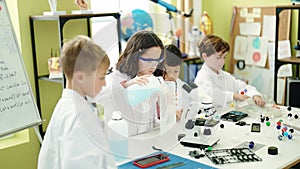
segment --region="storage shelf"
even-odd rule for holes
[[[84,19],[86,20],[86,24],[82,25],[82,27],[86,27],[87,31],[87,36],[91,37],[91,24],[90,22],[92,18],[103,17],[113,17],[117,22],[116,27],[118,39],[119,52],[121,52],[121,43],[120,39],[121,35],[121,31],[120,14],[118,13],[98,13],[94,14],[77,14],[55,15],[41,15],[29,16],[30,25],[31,41],[32,51],[33,61],[34,77],[35,83],[36,103],[42,118],[41,108],[40,89],[39,83],[40,81],[44,81],[63,84],[62,85],[64,88],[65,84],[65,80],[64,78],[54,79],[49,79],[49,75],[40,75],[38,71],[37,63],[37,59],[36,38],[35,36],[37,36],[35,30],[35,23],[37,22],[50,21],[56,21],[58,26],[58,27],[59,44],[61,48],[63,45],[64,37],[63,32],[64,26],[69,20],[80,19]],[[40,125],[40,131],[44,136],[43,128],[42,130],[42,125]]]
[[[300,64],[300,58],[294,57],[289,57],[280,59],[277,60],[283,63],[289,63],[296,64]]]
[[[279,28],[280,16],[279,18],[280,13],[284,10],[297,10],[298,12],[298,26],[299,28],[300,16],[300,5],[298,4],[294,4],[292,5],[288,5],[276,6],[276,25],[275,44],[275,62],[274,67],[275,65],[274,76],[274,100],[277,104],[277,84],[278,72],[280,67],[285,64],[291,64],[296,65],[296,77],[299,77],[299,72],[300,58],[298,58],[295,56],[278,59],[279,52],[278,54],[278,52]],[[298,42],[300,39],[300,33],[298,28]],[[299,48],[299,43],[298,46]],[[290,27],[289,29],[291,29]]]
[[[30,19],[33,20],[41,20],[48,21],[46,20],[51,20],[68,19],[66,20],[73,19],[82,19],[94,17],[102,17],[111,16],[117,19],[120,18],[120,14],[118,13],[98,13],[94,14],[73,14],[57,15],[38,15],[30,16]]]
[[[201,58],[198,56],[189,56],[189,55],[186,57],[181,59],[185,62],[194,61],[200,60],[201,62]]]
[[[63,79],[61,78],[50,79],[49,76],[50,75],[42,75],[44,76],[39,76],[38,80],[39,78],[39,80],[43,80],[56,83],[63,83]]]
[[[300,4],[296,4],[294,5],[278,5],[276,6],[276,10],[279,11],[287,9],[293,9],[291,10],[296,9],[298,10],[300,8]]]

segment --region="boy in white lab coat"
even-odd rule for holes
[[[205,63],[204,63],[202,67],[198,72],[194,82],[199,85],[213,98],[213,102],[215,106],[221,106],[225,107],[226,105],[234,100],[243,101],[249,98],[253,98],[255,103],[259,106],[264,106],[265,104],[260,94],[255,87],[248,85],[242,81],[237,79],[229,73],[222,70],[225,63],[225,58],[230,48],[229,44],[221,38],[215,35],[206,35],[199,44],[198,47],[201,56]]]
[[[202,88],[198,86],[197,88],[193,89],[195,92],[194,91],[189,93],[183,89],[183,85],[187,84],[186,83],[182,81],[179,77],[182,60],[181,58],[182,54],[178,47],[172,44],[165,46],[165,62],[163,62],[165,68],[165,72],[162,72],[162,75],[166,83],[170,90],[174,94],[175,98],[174,97],[176,104],[176,120],[179,120],[183,111],[184,106],[186,106],[192,102],[197,102],[199,105],[203,103],[212,103],[212,98],[206,94],[206,93]],[[156,75],[160,75],[158,71]],[[161,70],[163,70],[162,67]]]
[[[80,169],[84,168],[93,169],[105,169],[116,168],[115,162],[109,152],[107,143],[105,139],[104,130],[102,120],[98,118],[98,112],[86,98],[88,97],[92,98],[106,85],[105,78],[110,62],[106,52],[89,38],[85,36],[80,35],[69,41],[64,44],[60,60],[62,65],[63,71],[66,77],[66,86],[63,90],[62,96],[56,106],[46,132],[41,148],[38,161],[38,169]]]

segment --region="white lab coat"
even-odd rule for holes
[[[46,134],[40,150],[38,162],[38,169],[81,169],[85,168],[92,169],[106,169],[117,168],[108,148],[108,145],[104,133],[104,129],[101,124],[101,120],[97,118],[97,113],[90,103],[75,91],[68,89],[64,89],[61,98],[57,104],[54,111],[46,132]]]
[[[261,95],[256,89],[256,88],[250,85],[248,85],[244,82],[240,80],[237,79],[233,76],[227,72],[220,70],[219,74],[218,74],[213,71],[204,63],[202,67],[197,73],[196,77],[194,81],[197,85],[201,86],[206,92],[207,94],[213,98],[213,102],[214,106],[226,106],[226,104],[232,102],[233,100],[233,94],[236,93],[240,93],[240,92],[245,90],[246,89],[245,95],[252,97],[256,95]]]
[[[124,111],[128,111],[130,110],[128,106],[127,102],[124,102],[125,96],[124,98],[125,93],[125,89],[124,88],[120,83],[125,80],[130,80],[131,78],[125,74],[121,73],[117,70],[112,73],[106,76],[106,84],[93,100],[94,101],[101,104],[104,108],[105,120],[107,121],[111,120],[112,114],[112,112],[117,111],[123,112]]]
[[[127,120],[128,128],[128,132],[129,136],[130,136],[146,132],[148,131],[157,125],[156,121],[158,120],[157,117],[156,107],[155,104],[156,100],[150,99],[144,101],[139,105],[134,107],[129,104],[128,99],[126,94],[126,90],[120,83],[125,80],[130,80],[131,78],[125,74],[118,72],[120,71],[116,71],[106,77],[106,85],[96,97],[94,101],[101,103],[104,107],[105,117],[108,122],[111,118],[112,112],[116,111],[120,111],[122,114],[124,119]]]

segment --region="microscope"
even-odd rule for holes
[[[215,127],[219,122],[219,119],[215,119],[215,113],[217,112],[212,103],[212,99],[206,98],[205,93],[202,89],[195,84],[191,82],[182,86],[185,92],[184,93],[188,95],[190,101],[188,105],[184,109],[181,119],[181,125],[184,126],[185,135],[186,136],[180,139],[180,143],[185,146],[203,149],[209,146],[212,146],[217,143],[220,139],[212,134]]]

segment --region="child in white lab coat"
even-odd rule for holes
[[[129,136],[135,135],[141,133],[146,132],[153,128],[156,123],[155,122],[159,119],[158,105],[155,99],[146,99],[145,102],[138,100],[131,102],[127,98],[139,98],[137,97],[126,97],[132,93],[134,87],[138,88],[142,88],[142,86],[149,87],[148,85],[162,83],[163,81],[162,77],[154,77],[153,72],[157,69],[157,65],[164,60],[162,53],[164,47],[162,42],[158,36],[151,31],[139,31],[132,35],[132,36],[128,41],[125,49],[119,58],[116,66],[116,70],[108,76],[107,86],[99,94],[96,99],[97,102],[103,103],[105,113],[105,117],[109,120],[113,111],[120,111],[128,124]],[[136,94],[140,94],[141,97],[144,96],[144,92],[136,92]],[[141,101],[141,105],[139,101]]]
[[[181,65],[182,63],[182,57],[181,59],[182,54],[180,50],[177,46],[171,44],[165,46],[165,61],[161,64],[163,64],[165,68],[165,72],[160,72],[161,74],[157,73],[157,75],[161,75],[164,79],[171,92],[173,92],[175,97],[176,107],[176,120],[177,120],[181,119],[181,115],[183,111],[184,106],[186,106],[192,102],[198,102],[200,105],[202,102],[207,103],[212,103],[212,98],[206,94],[206,92],[200,87],[199,86],[192,90],[196,90],[197,95],[192,95],[186,91],[185,92],[182,86],[187,83],[184,82],[179,78]]]
[[[197,72],[197,75],[194,81],[197,85],[199,85],[213,98],[213,102],[215,106],[221,106],[225,107],[226,105],[234,100],[243,101],[249,98],[253,98],[254,102],[259,106],[264,106],[265,104],[264,100],[262,99],[261,94],[257,91],[255,87],[248,85],[242,81],[237,79],[229,73],[222,70],[225,63],[225,58],[230,48],[229,44],[221,38],[215,35],[206,35],[199,44],[198,47],[201,56],[204,61],[202,68]]]
[[[91,103],[86,100],[87,97],[93,98],[106,84],[105,77],[110,61],[105,51],[86,36],[80,35],[64,44],[60,60],[62,65],[63,71],[66,77],[66,86],[63,90],[61,99],[57,103],[46,132],[45,137],[40,150],[38,162],[38,169],[80,169],[84,168],[95,169],[104,169],[117,168],[113,159],[110,153],[104,132],[103,123],[98,117],[98,113]]]

